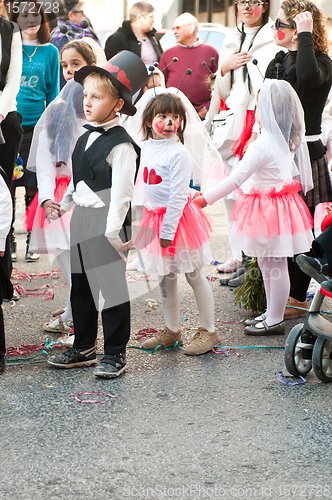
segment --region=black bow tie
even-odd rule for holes
[[[100,127],[96,127],[89,124],[84,125],[84,126],[90,133],[93,132],[97,132],[104,135],[106,134],[106,130],[104,128]]]

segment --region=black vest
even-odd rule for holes
[[[85,147],[90,133],[88,131],[80,137],[77,142],[72,155],[72,159],[73,181],[75,189],[79,181],[83,180],[90,188],[93,192],[97,193],[100,198],[107,207],[110,202],[110,189],[112,185],[112,169],[106,159],[113,148],[118,145],[124,143],[131,143],[137,154],[135,180],[137,174],[140,158],[140,149],[122,126],[115,126],[110,129],[104,134],[97,138],[85,152]],[[126,226],[131,226],[131,214],[130,208],[123,225]]]
[[[5,80],[8,70],[10,64],[11,50],[12,39],[13,35],[14,25],[6,19],[0,15],[0,22],[1,44],[1,52],[0,75],[0,91],[4,90],[5,84]]]

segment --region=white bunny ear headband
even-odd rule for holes
[[[136,104],[137,111],[135,115],[129,118],[126,125],[126,129],[133,139],[139,143],[143,141],[142,128],[142,115],[148,103],[157,95],[165,93],[174,94],[180,98],[186,110],[186,117],[187,121],[184,133],[184,146],[191,156],[193,161],[193,179],[194,185],[202,185],[203,179],[207,178],[210,169],[216,161],[223,165],[222,158],[213,144],[204,126],[204,122],[202,122],[195,109],[189,100],[181,91],[173,87],[166,88],[162,87],[157,87],[147,91]]]
[[[307,146],[305,139],[305,130],[304,113],[301,103],[297,94],[290,84],[286,81],[273,79],[266,79],[262,85],[258,97],[258,111],[260,124],[263,130],[268,131],[266,147],[271,151],[278,166],[284,178],[291,176],[298,179],[300,181],[304,194],[313,188],[311,163]]]

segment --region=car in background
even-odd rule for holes
[[[198,37],[200,40],[202,42],[210,45],[220,52],[226,35],[231,31],[231,28],[215,23],[199,23]],[[164,51],[176,45],[177,43],[174,35],[171,29],[159,40]]]

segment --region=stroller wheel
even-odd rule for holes
[[[317,378],[325,382],[332,382],[332,341],[325,339],[322,337],[317,337],[314,348],[313,353],[313,366],[314,372]]]
[[[300,376],[306,376],[310,371],[312,367],[311,352],[312,354],[312,346],[309,344],[304,344],[301,339],[303,332],[303,323],[297,325],[293,327],[288,336],[286,341],[284,354],[285,362],[286,367],[290,374],[296,377]]]

